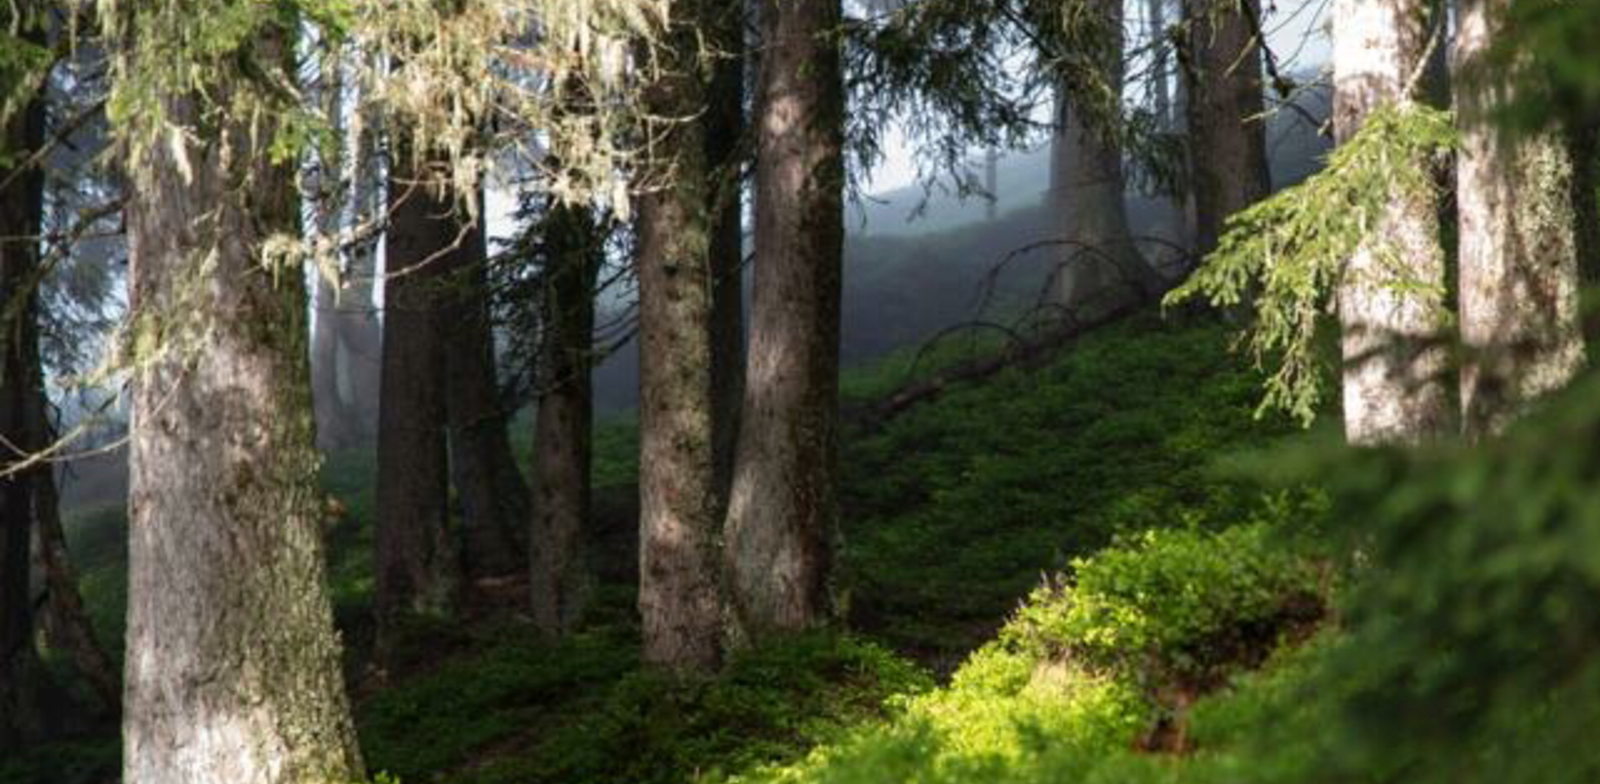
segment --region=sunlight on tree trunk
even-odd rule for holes
[[[148,151],[132,182],[128,216],[133,344],[140,352],[132,386],[129,574],[123,781],[133,784],[281,784],[356,780],[362,775],[328,599],[307,355],[307,306],[303,277],[262,268],[262,248],[271,233],[293,234],[298,223],[291,165],[272,165],[263,136],[245,119],[224,117],[212,136]],[[288,32],[269,22],[253,34],[258,63],[288,70]],[[196,95],[162,95],[169,121],[191,129],[203,122]],[[250,82],[232,70],[210,76],[205,95],[221,102]]]
[[[1461,381],[1464,432],[1471,438],[1500,431],[1537,398],[1565,386],[1584,365],[1584,342],[1579,321],[1579,248],[1573,196],[1574,166],[1567,143],[1558,132],[1525,133],[1502,127],[1494,113],[1511,99],[1502,74],[1490,72],[1481,64],[1495,40],[1511,0],[1463,0],[1453,57],[1458,121],[1463,132],[1458,164],[1458,209],[1460,217],[1460,321],[1464,351]]]
[[[837,521],[838,380],[844,176],[843,127],[845,104],[839,47],[831,35],[841,20],[838,0],[761,0],[758,20],[763,46],[755,104],[757,149],[754,288],[746,388],[725,537],[725,557],[734,636],[747,640],[823,624],[830,611],[827,582],[833,557],[832,539]]]
[[[645,93],[649,113],[667,120],[648,128],[653,158],[638,182],[637,259],[640,306],[640,476],[641,525],[639,602],[645,661],[680,671],[710,672],[719,661],[721,629],[716,514],[713,354],[713,290],[720,281],[712,252],[713,224],[726,219],[714,206],[715,185],[705,142],[707,128],[699,121],[681,122],[707,107],[708,83],[694,68],[699,52],[694,28],[728,10],[709,0],[677,5],[673,28],[659,51],[661,73]]]
[[[1344,423],[1347,440],[1355,444],[1414,443],[1448,431],[1453,415],[1447,383],[1448,351],[1444,344],[1447,314],[1438,297],[1444,286],[1444,253],[1440,244],[1437,195],[1395,193],[1393,207],[1382,222],[1368,228],[1368,237],[1346,263],[1337,295],[1342,335]],[[1341,145],[1356,134],[1369,114],[1380,105],[1412,102],[1433,29],[1425,0],[1337,0],[1333,11],[1334,73],[1334,130]]]

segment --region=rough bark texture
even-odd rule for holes
[[[822,624],[831,612],[827,583],[832,560],[832,539],[837,522],[838,379],[844,171],[842,149],[844,98],[839,50],[834,35],[842,14],[838,0],[761,0],[758,20],[763,49],[755,103],[757,149],[754,282],[748,367],[734,478],[725,530],[725,560],[734,636],[745,641]]]
[[[641,531],[639,609],[641,613],[644,661],[676,670],[710,672],[720,656],[721,610],[717,576],[718,568],[715,439],[713,301],[719,273],[712,256],[713,224],[724,216],[713,208],[716,185],[704,139],[708,131],[702,124],[669,122],[652,129],[653,160],[641,179],[637,228],[637,273],[639,282]],[[646,101],[651,115],[668,118],[691,117],[705,107],[708,87],[693,67],[697,51],[694,30],[717,4],[702,0],[676,6],[677,21],[665,44],[662,75],[646,90]]]
[[[440,615],[453,612],[458,596],[458,555],[449,526],[446,423],[445,352],[439,322],[439,306],[451,247],[463,238],[450,199],[418,173],[407,145],[401,145],[392,167],[390,187],[391,215],[386,245],[381,394],[378,437],[376,602],[381,642],[394,621],[408,613]]]
[[[307,357],[306,295],[300,274],[274,274],[260,265],[260,247],[268,232],[296,230],[292,167],[270,165],[264,139],[245,124],[225,123],[182,151],[193,171],[192,180],[166,144],[152,150],[128,201],[130,302],[142,364],[131,384],[129,574],[122,780],[131,784],[267,784],[357,780],[362,772],[340,669],[340,648],[328,601]],[[173,122],[190,127],[202,121],[189,97],[168,96],[167,113]],[[272,28],[253,37],[258,58],[286,52],[285,31]],[[239,76],[233,74],[206,85],[209,100],[225,101]]]
[[[446,348],[446,380],[451,474],[460,504],[462,531],[462,568],[469,579],[510,575],[526,568],[525,526],[530,514],[529,489],[516,463],[509,439],[508,425],[511,414],[500,393],[488,296],[486,235],[481,220],[464,239],[459,251],[448,256],[451,268],[443,314],[441,342]]]
[[[35,373],[38,363],[37,324],[37,298],[32,279],[38,264],[37,242],[30,240],[41,232],[43,209],[43,173],[36,168],[17,177],[0,196],[0,436],[20,451],[0,445],[0,470],[8,469],[40,446],[32,435],[31,410],[39,390]],[[16,747],[40,730],[40,717],[33,681],[39,670],[34,647],[32,602],[29,593],[31,564],[30,545],[37,471],[31,470],[0,478],[0,751]],[[44,138],[44,104],[37,96],[0,128],[0,150],[21,156],[39,148]],[[14,176],[13,170],[0,166],[0,181]]]
[[[1060,261],[1052,280],[1051,302],[1074,312],[1114,306],[1117,300],[1130,298],[1154,283],[1154,274],[1138,250],[1129,226],[1125,204],[1125,181],[1120,143],[1075,106],[1065,85],[1057,84],[1055,130],[1051,151],[1050,205],[1059,224],[1058,237],[1063,243]],[[1095,0],[1093,7],[1115,40],[1106,62],[1102,64],[1106,81],[1119,93],[1124,69],[1121,61],[1123,16],[1121,0]]]
[[[732,479],[745,374],[743,179],[743,148],[747,126],[745,114],[745,0],[701,0],[715,9],[706,21],[711,34],[709,42],[720,55],[713,70],[703,117],[706,158],[716,189],[710,193],[714,218],[711,229],[710,252],[713,280],[711,292],[711,358],[714,477],[718,520],[725,515]]]
[[[1189,67],[1185,69],[1189,97],[1186,107],[1192,154],[1191,182],[1195,199],[1197,252],[1202,256],[1216,250],[1226,219],[1271,194],[1271,183],[1266,148],[1261,48],[1253,33],[1252,17],[1259,19],[1257,0],[1185,0],[1184,12],[1189,24]]]
[[[1504,75],[1486,71],[1479,63],[1485,58],[1510,5],[1509,0],[1466,0],[1460,5],[1459,27],[1453,53],[1458,120],[1463,134],[1457,166],[1460,251],[1459,311],[1463,351],[1461,390],[1464,432],[1473,437],[1499,431],[1535,399],[1565,385],[1584,365],[1584,342],[1579,319],[1579,253],[1573,196],[1574,167],[1569,148],[1557,132],[1525,135],[1500,127],[1493,115],[1508,97]]]
[[[1410,443],[1443,433],[1450,427],[1452,411],[1446,378],[1448,356],[1444,343],[1445,313],[1442,307],[1413,292],[1396,288],[1393,264],[1402,264],[1407,279],[1443,288],[1445,269],[1438,231],[1438,204],[1430,195],[1395,193],[1386,219],[1370,229],[1369,238],[1348,261],[1338,293],[1343,362],[1343,400],[1346,437],[1352,444]],[[1412,100],[1404,91],[1417,84],[1431,29],[1424,0],[1337,0],[1333,13],[1335,136],[1341,143],[1355,135],[1371,111],[1381,105]]]
[[[535,434],[535,490],[530,559],[532,614],[536,625],[546,636],[561,637],[573,630],[581,618],[593,588],[585,541],[589,530],[592,405],[591,371],[593,362],[594,290],[601,258],[596,228],[588,209],[557,205],[545,219],[543,239],[547,264]]]

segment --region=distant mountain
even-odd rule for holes
[[[877,194],[847,209],[847,229],[857,235],[910,235],[944,231],[985,221],[988,210],[988,199],[976,195],[961,199],[944,183],[931,191],[918,184]],[[1270,115],[1268,133],[1269,156],[1275,188],[1299,182],[1319,167],[1331,142],[1317,134],[1313,123],[1320,123],[1330,115],[1329,95],[1324,90],[1306,92],[1295,100],[1296,109],[1286,108]],[[1049,186],[1049,145],[1035,149],[1003,155],[998,164],[996,211],[1000,213],[1039,205]],[[1136,194],[1130,201],[1141,200]]]

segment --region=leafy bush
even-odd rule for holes
[[[1335,478],[1337,516],[1361,540],[1361,553],[1371,564],[1345,610],[1348,639],[1331,657],[1327,683],[1354,680],[1362,684],[1343,706],[1344,728],[1350,738],[1326,764],[1384,780],[1561,784],[1600,780],[1600,749],[1591,741],[1600,710],[1593,697],[1600,684],[1600,527],[1600,377],[1592,374],[1501,439],[1475,446],[1447,445],[1420,453],[1384,451],[1305,468]]]
[[[1199,692],[1217,684],[1232,670],[1257,664],[1276,648],[1279,634],[1305,627],[1321,618],[1326,591],[1321,570],[1289,547],[1267,524],[1257,523],[1214,532],[1190,529],[1149,530],[1089,557],[1074,560],[1071,582],[1057,580],[1037,589],[1003,631],[1000,638],[1041,659],[1071,659],[1101,670],[1129,676],[1160,692],[1176,688]]]

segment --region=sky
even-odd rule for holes
[[[1325,28],[1332,0],[1265,0],[1263,27],[1266,31],[1270,48],[1278,58],[1280,72],[1290,73],[1308,69],[1322,69],[1328,61],[1331,52]],[[884,148],[884,158],[867,179],[869,193],[882,194],[914,184],[917,172],[915,165],[916,150],[900,129],[894,128],[889,131]],[[1142,16],[1135,16],[1130,22],[1130,30],[1137,30],[1142,23]]]

